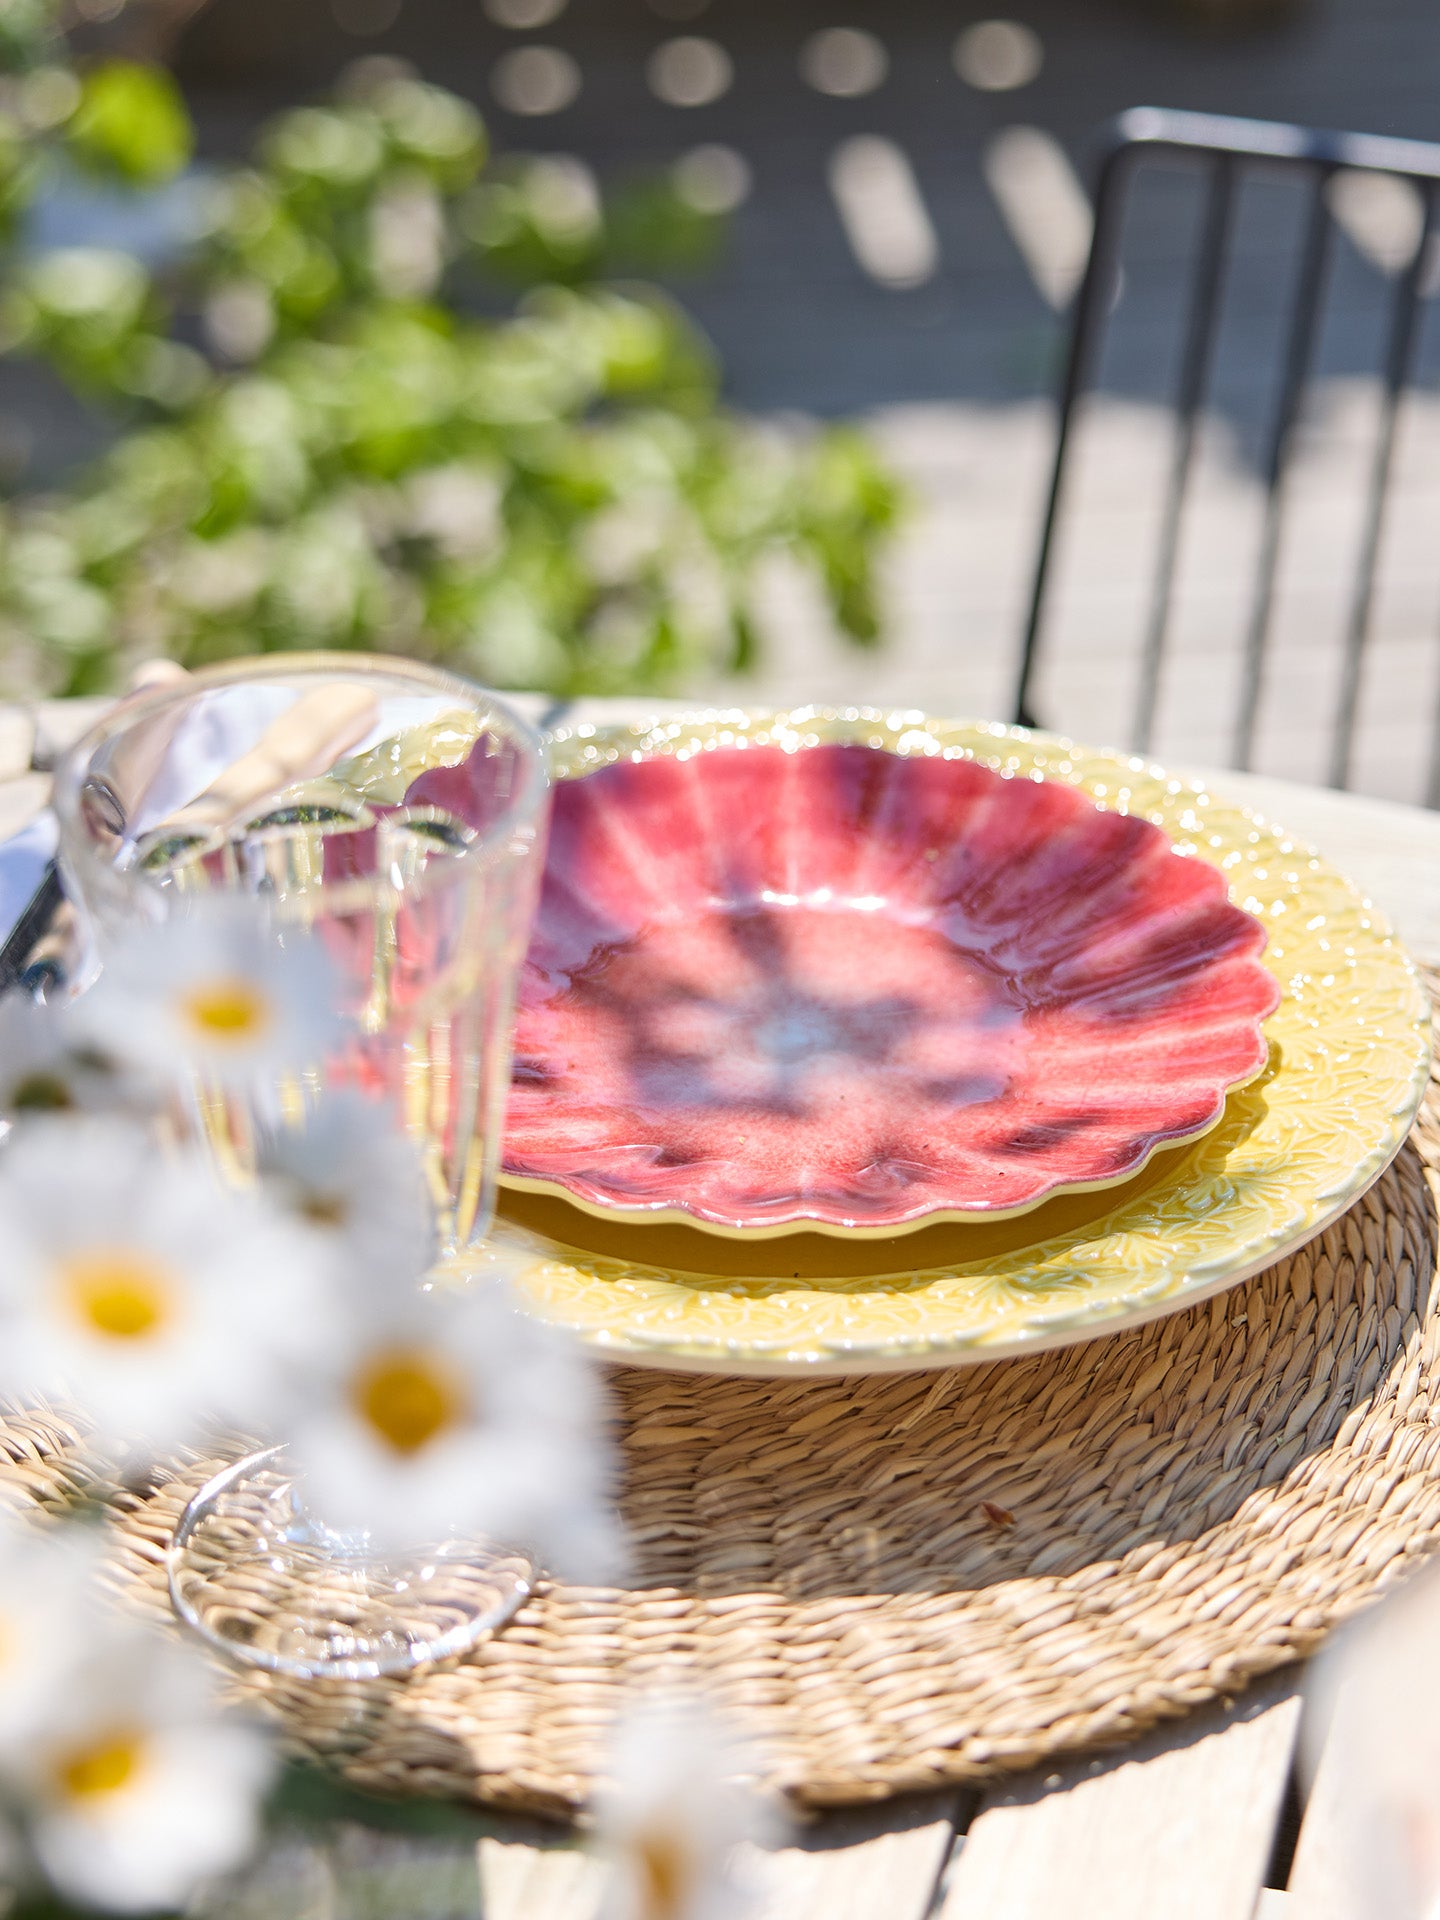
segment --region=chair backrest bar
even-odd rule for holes
[[[1174,405],[1174,432],[1145,625],[1130,743],[1137,752],[1149,750],[1163,680],[1180,531],[1194,462],[1196,431],[1213,366],[1239,186],[1248,171],[1287,172],[1306,178],[1309,190],[1298,267],[1286,321],[1278,396],[1263,460],[1264,514],[1246,625],[1239,702],[1232,735],[1233,764],[1247,769],[1253,757],[1294,433],[1313,368],[1334,237],[1326,189],[1342,169],[1385,174],[1410,182],[1422,197],[1423,217],[1418,245],[1391,293],[1379,428],[1371,461],[1355,578],[1343,638],[1341,686],[1329,761],[1331,784],[1344,787],[1350,778],[1364,652],[1370,630],[1400,401],[1412,375],[1440,176],[1440,145],[1144,107],[1122,115],[1107,128],[1099,164],[1092,245],[1075,305],[1060,394],[1057,444],[1039,540],[1014,707],[1016,723],[1035,726],[1033,692],[1042,646],[1045,605],[1076,414],[1114,304],[1120,236],[1133,177],[1146,160],[1167,156],[1191,163],[1202,181],[1203,205],[1189,285]],[[1428,802],[1440,806],[1440,758],[1433,753]]]

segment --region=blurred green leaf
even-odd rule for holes
[[[60,39],[60,6],[57,0],[0,0],[0,71],[23,72],[51,58]]]
[[[589,170],[576,161],[559,158],[504,164],[463,206],[463,230],[486,268],[523,286],[551,283],[572,286],[593,277],[603,259],[605,244],[604,218],[598,193]]]
[[[88,247],[11,260],[0,299],[0,348],[42,354],[75,390],[118,407],[127,430],[70,493],[0,507],[0,658],[12,687],[72,693],[121,681],[129,663],[164,652],[193,665],[249,651],[322,646],[413,652],[502,686],[610,693],[751,668],[767,640],[755,572],[777,553],[810,567],[828,596],[838,630],[867,645],[879,636],[875,559],[903,504],[868,442],[855,431],[787,432],[723,409],[714,352],[677,304],[651,285],[606,283],[615,272],[677,272],[709,258],[723,228],[665,177],[604,193],[585,166],[570,159],[507,159],[485,174],[486,131],[467,102],[374,61],[351,70],[332,103],[283,113],[262,132],[253,161],[217,181],[202,242],[159,280],[128,255]],[[53,47],[29,71],[39,104],[0,124],[0,244],[51,150],[91,143],[93,158],[134,181],[157,178],[188,151],[188,131],[143,147],[133,136],[146,88],[170,83],[146,68],[96,68],[79,88]],[[455,298],[455,278],[477,274],[527,288],[514,312],[480,319]]]
[[[421,166],[448,191],[455,192],[469,185],[484,165],[488,149],[483,121],[473,107],[447,91],[405,77],[386,76],[361,88],[359,96],[368,106],[387,139],[393,158]]]
[[[39,171],[33,141],[13,116],[0,111],[0,244],[11,242],[16,236],[21,218],[35,188]]]
[[[459,1802],[419,1798],[380,1797],[348,1786],[334,1774],[308,1764],[292,1762],[283,1769],[269,1799],[271,1818],[312,1827],[345,1823],[380,1831],[456,1838],[473,1842],[494,1827],[493,1819]]]
[[[753,671],[758,662],[761,652],[761,641],[754,622],[746,609],[737,607],[732,614],[732,627],[733,645],[729,664],[732,671],[738,674],[745,674]]]
[[[722,218],[700,209],[679,192],[668,174],[626,182],[612,196],[607,207],[606,269],[612,273],[655,275],[696,273],[713,263],[723,240],[726,224]]]
[[[262,143],[262,156],[282,186],[320,196],[335,193],[352,198],[377,178],[385,158],[385,141],[370,115],[356,108],[306,108],[290,111],[275,122]]]
[[[126,253],[100,248],[56,249],[28,260],[14,278],[5,301],[6,332],[12,344],[46,354],[60,373],[81,391],[103,394],[134,393],[132,382],[141,356],[158,344],[152,330],[155,318],[149,278],[142,266]]]
[[[189,162],[193,149],[193,128],[183,99],[172,77],[161,68],[117,60],[93,67],[81,76],[80,98],[66,130],[74,157],[95,170],[140,186],[156,185],[173,177]]]
[[[462,228],[478,259],[493,274],[519,285],[581,285],[598,277],[694,273],[712,263],[723,239],[725,221],[683,197],[668,174],[629,180],[603,198],[588,167],[565,155],[503,161],[462,207]]]

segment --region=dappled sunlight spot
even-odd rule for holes
[[[202,318],[207,337],[215,352],[238,365],[255,360],[273,337],[276,319],[273,300],[264,285],[257,280],[238,280],[218,288],[205,303]]]
[[[1362,256],[1387,276],[1396,276],[1412,263],[1424,231],[1424,204],[1419,190],[1410,182],[1394,176],[1348,168],[1333,175],[1325,185],[1325,201],[1331,215]]]
[[[1094,223],[1088,197],[1065,151],[1053,136],[1035,127],[1013,126],[996,135],[982,159],[985,177],[1011,235],[1040,294],[1057,311],[1067,305],[1083,277]]]
[[[877,136],[864,135],[849,139],[836,149],[829,164],[829,182],[848,241],[859,265],[869,276],[884,285],[899,288],[917,287],[932,278],[939,264],[938,239],[909,159],[896,144]]]
[[[733,80],[733,63],[730,56],[718,42],[696,36],[682,36],[665,42],[651,54],[646,67],[647,80],[652,92],[667,105],[688,108],[703,106],[719,98],[729,90]]]
[[[953,49],[953,62],[960,77],[979,91],[1009,91],[1025,86],[1037,77],[1045,57],[1040,36],[1024,24],[1004,19],[995,19],[977,23],[959,34]]]
[[[578,63],[566,51],[548,46],[533,45],[519,48],[501,57],[491,72],[490,85],[497,102],[510,113],[527,116],[542,116],[561,111],[572,103],[581,90],[582,78]]]
[[[481,0],[488,18],[497,25],[516,31],[531,31],[550,24],[564,12],[568,0]]]
[[[572,239],[584,239],[598,230],[602,217],[601,194],[594,171],[586,162],[573,154],[537,155],[527,166],[524,186],[526,200],[535,218],[546,231]]]
[[[788,641],[752,681],[716,683],[715,696],[740,704],[867,703],[1006,716],[1013,700],[1014,651],[1034,557],[1035,508],[1053,455],[1053,418],[1041,401],[892,405],[872,415],[872,431],[915,502],[891,587],[891,640],[885,654],[852,661],[832,651],[822,610],[801,577],[777,572],[766,580],[764,616]],[[1174,446],[1174,412],[1166,405],[1104,391],[1089,396],[1077,424],[1036,706],[1046,723],[1084,740],[1129,734],[1154,571],[1156,531]],[[1383,385],[1372,376],[1316,379],[1287,481],[1288,526],[1273,615],[1255,771],[1322,779],[1335,705],[1353,565]],[[1176,570],[1153,752],[1174,766],[1221,766],[1231,751],[1245,632],[1264,505],[1264,486],[1234,416],[1213,399],[1200,417]],[[1353,783],[1356,790],[1399,801],[1422,802],[1440,677],[1433,636],[1437,586],[1433,530],[1440,511],[1440,393],[1409,392],[1401,411],[1359,715]]]
[[[402,10],[403,0],[331,0],[331,11],[336,24],[345,32],[356,37],[373,37],[384,33],[396,24]]]
[[[17,86],[16,95],[23,119],[29,130],[36,134],[51,130],[70,118],[80,104],[81,88],[76,76],[62,68],[46,66],[26,76]],[[114,18],[121,9],[116,5],[104,19]]]
[[[748,197],[752,186],[752,170],[745,157],[731,147],[708,143],[692,150],[675,163],[673,175],[676,192],[700,213],[720,215],[733,211]]]
[[[843,98],[859,97],[878,88],[886,78],[889,63],[885,45],[873,34],[859,29],[841,27],[822,30],[808,37],[801,49],[799,63],[802,78],[820,93]]]

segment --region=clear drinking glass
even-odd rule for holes
[[[341,1085],[385,1103],[420,1146],[440,1221],[441,1267],[461,1265],[488,1228],[509,1075],[514,996],[540,876],[548,793],[542,750],[534,731],[499,701],[462,680],[410,662],[344,655],[289,655],[230,664],[118,706],[73,748],[55,777],[63,872],[90,941],[81,973],[103,967],[107,943],[128,927],[183,911],[197,891],[262,898],[272,921],[311,929],[327,947],[342,983],[348,1034],[336,1050],[270,1096],[279,1107]],[[378,1554],[363,1535],[335,1533],[308,1512],[278,1447],[229,1463],[189,1504],[171,1550],[170,1591],[182,1619],[233,1657],[280,1672],[358,1677],[394,1671],[461,1650],[516,1609],[533,1572],[524,1553],[465,1538],[418,1544],[413,1554]],[[223,1161],[247,1162],[261,1114],[234,1096],[197,1086],[195,1120]]]

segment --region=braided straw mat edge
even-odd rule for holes
[[[769,1784],[810,1805],[845,1804],[946,1782],[977,1782],[1087,1746],[1113,1745],[1313,1650],[1323,1635],[1440,1545],[1440,1083],[1434,1080],[1407,1146],[1369,1195],[1308,1247],[1231,1292],[1137,1330],[1037,1355],[935,1373],[790,1383],[617,1369],[613,1377],[627,1464],[625,1508],[641,1567],[630,1590],[544,1589],[505,1629],[466,1658],[392,1681],[306,1683],[247,1675],[238,1691],[269,1698],[299,1748],[338,1764],[357,1786],[469,1797],[512,1809],[566,1814],[586,1799],[612,1718],[629,1688],[696,1677],[756,1735]],[[186,1498],[212,1468],[194,1463],[130,1499],[122,1524],[126,1571],[157,1610],[164,1609],[163,1551]],[[43,1499],[82,1472],[81,1442],[60,1418],[27,1413],[0,1426],[0,1469]]]

